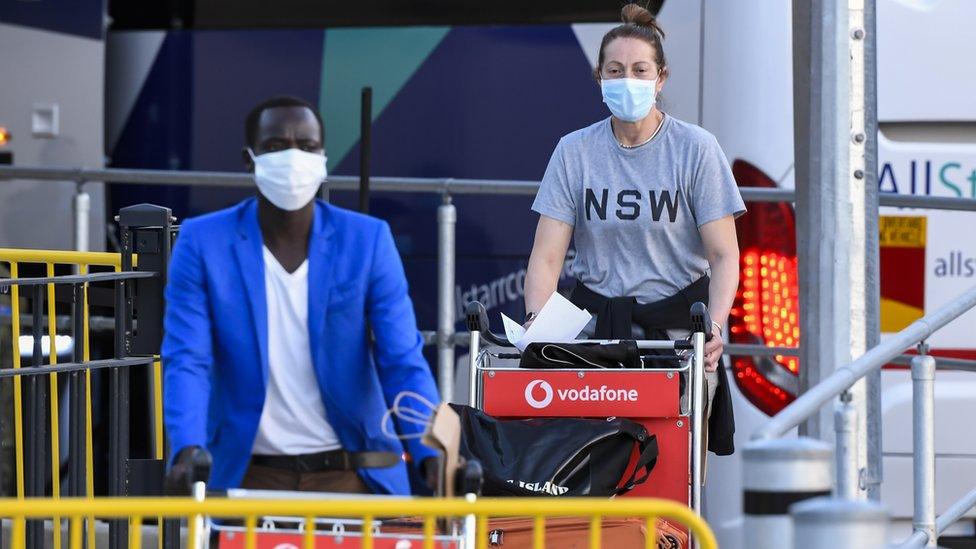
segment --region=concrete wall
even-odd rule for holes
[[[15,166],[103,166],[104,41],[96,39],[0,23],[0,126],[6,126],[13,136],[6,148],[13,151]],[[74,249],[72,201],[77,186],[71,182],[0,181],[0,247]],[[103,184],[90,182],[85,187],[91,195],[90,232],[90,250],[104,250],[105,224]],[[35,103],[58,103],[60,113],[60,133],[54,138],[33,137],[31,131],[32,110]]]

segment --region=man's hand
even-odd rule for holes
[[[712,324],[712,338],[706,342],[704,348],[705,369],[708,373],[716,371],[719,362],[724,352],[724,342],[722,332],[716,324]]]
[[[429,488],[437,495],[440,476],[440,460],[436,457],[428,457],[421,462],[420,472]]]
[[[180,450],[174,459],[173,465],[167,473],[164,482],[164,491],[166,495],[188,496],[192,494],[193,484],[200,481],[206,482],[209,477],[212,464],[212,457],[208,450],[199,446],[189,446]]]

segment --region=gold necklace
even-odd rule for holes
[[[642,146],[648,143],[656,137],[663,126],[664,119],[663,114],[661,121],[655,130],[649,138],[643,142],[633,145],[627,145],[623,143],[618,139],[618,143],[622,148],[627,149],[634,149]]]

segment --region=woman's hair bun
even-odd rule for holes
[[[663,38],[664,32],[658,24],[654,15],[646,8],[635,3],[629,3],[624,5],[621,11],[621,19],[624,24],[632,24],[636,26],[645,27],[657,33]]]

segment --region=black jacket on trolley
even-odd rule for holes
[[[637,324],[644,330],[646,339],[669,339],[666,329],[691,329],[690,306],[697,301],[708,303],[709,276],[704,276],[672,296],[648,304],[639,304],[634,297],[609,298],[595,292],[578,281],[570,297],[574,304],[596,315],[596,329],[593,337],[600,339],[633,339],[633,325]],[[735,429],[732,402],[724,361],[720,359],[717,370],[718,380],[712,404],[712,410],[708,425],[708,450],[718,455],[731,455],[734,451],[733,437]]]

